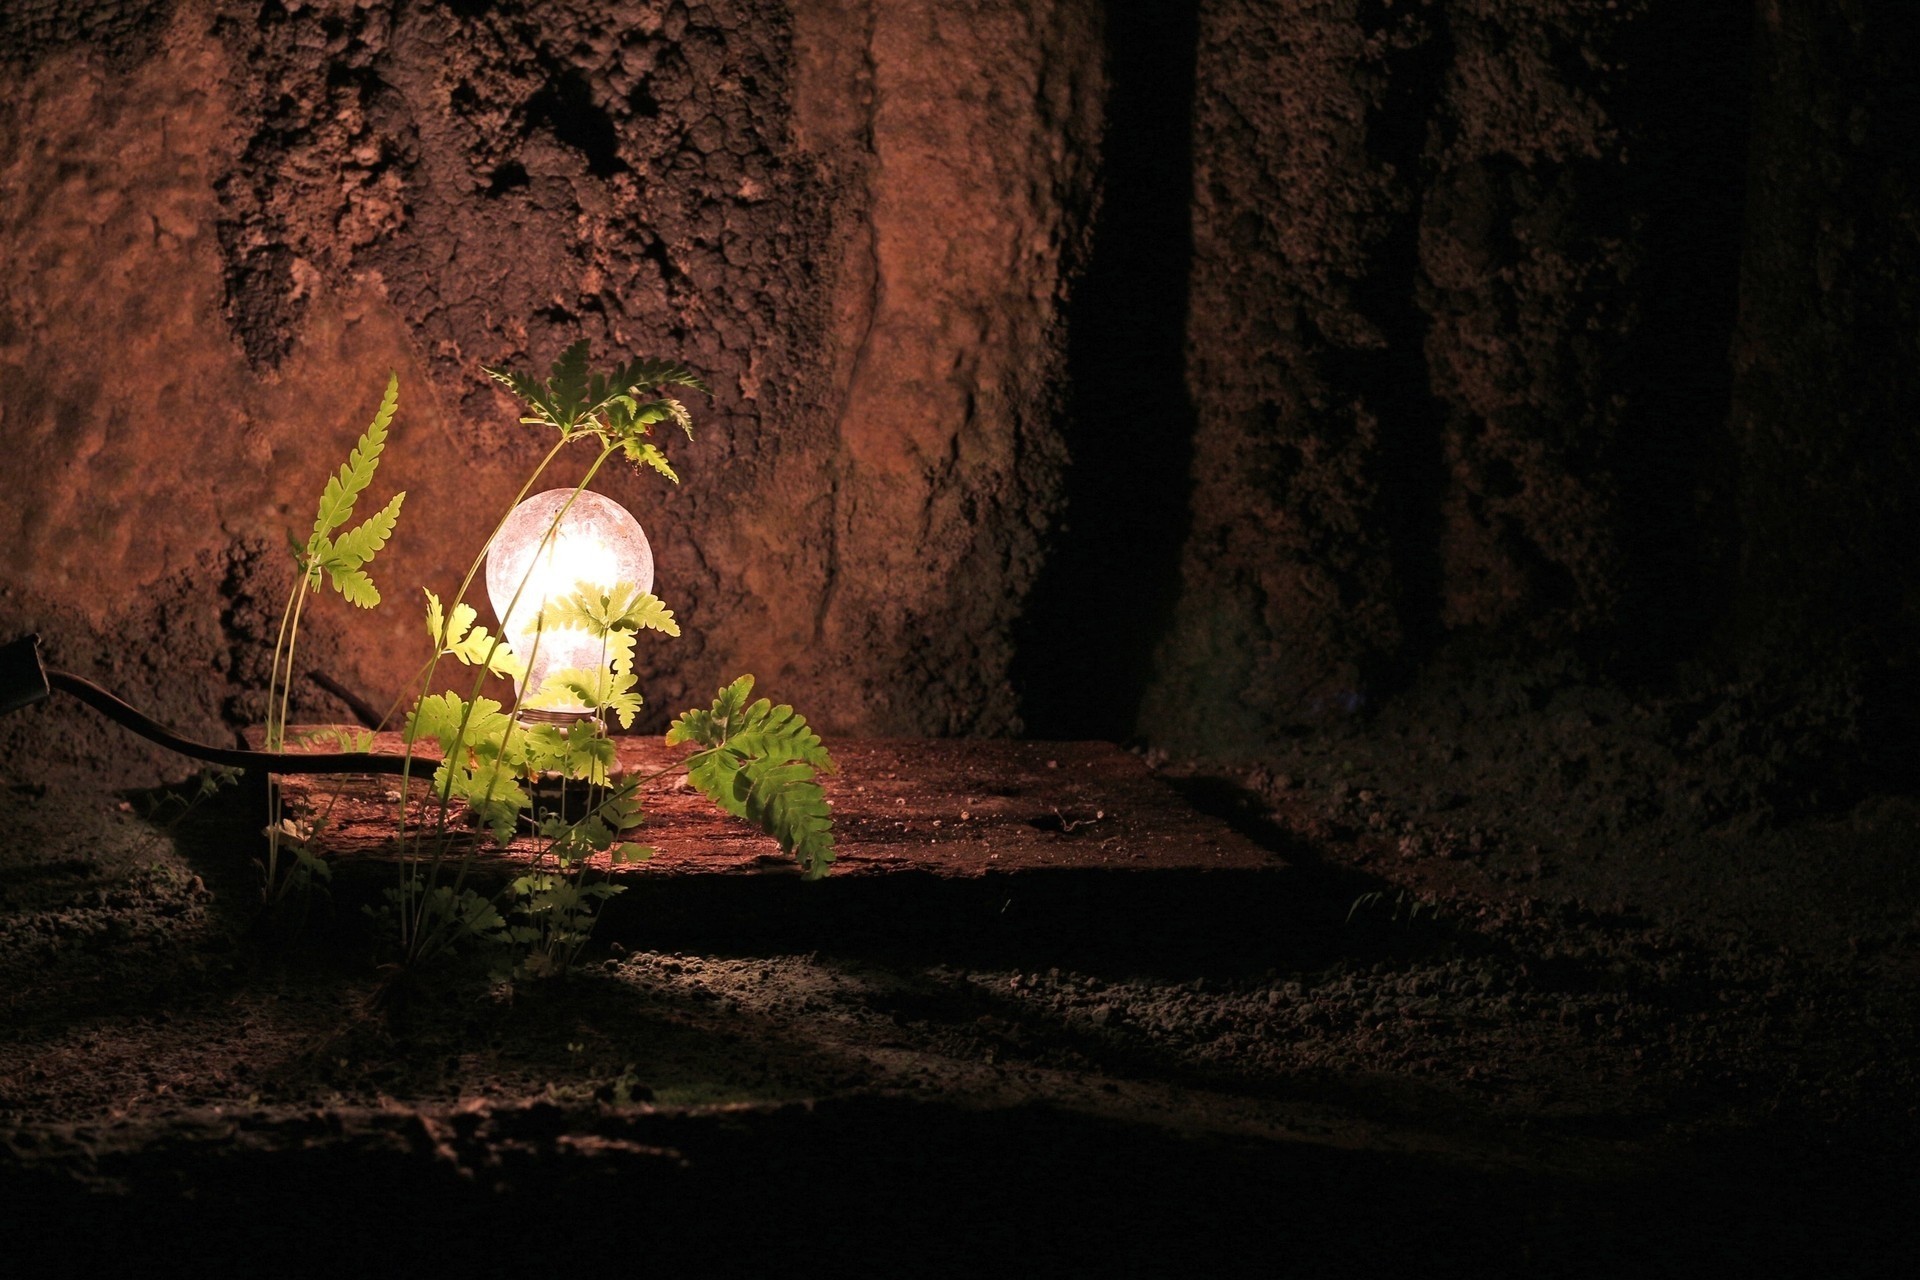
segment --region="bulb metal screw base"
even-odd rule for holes
[[[516,717],[521,724],[530,726],[539,725],[569,726],[586,721],[600,722],[593,711],[584,709],[574,710],[530,709],[523,708],[516,713]]]

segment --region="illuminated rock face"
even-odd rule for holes
[[[1211,0],[1173,19],[1092,0],[604,4],[27,0],[0,16],[0,262],[0,445],[7,459],[0,630],[43,629],[56,661],[140,686],[166,654],[184,673],[153,695],[158,711],[197,731],[252,720],[285,568],[279,548],[397,368],[403,401],[388,470],[410,495],[377,614],[312,618],[313,662],[383,699],[423,644],[415,585],[446,592],[539,449],[478,365],[541,365],[568,341],[682,357],[715,385],[676,489],[623,473],[600,485],[646,524],[684,639],[642,647],[638,666],[657,717],[748,668],[831,731],[1132,733],[1219,747],[1367,705],[1453,638],[1535,650],[1570,645],[1646,667],[1698,652],[1705,636],[1777,634],[1797,653],[1827,634],[1915,632],[1912,558],[1893,555],[1915,486],[1912,383],[1914,165],[1900,153],[1900,33],[1820,18],[1812,0],[1764,6],[1492,0],[1442,6]]]
[[[656,718],[700,698],[738,669],[810,708],[823,727],[901,732],[1005,731],[1017,725],[1010,632],[1038,566],[1060,474],[1061,304],[1087,236],[1102,106],[1100,23],[1090,3],[758,4],[243,5],[186,2],[107,49],[30,14],[18,89],[0,110],[7,151],[0,244],[23,269],[0,287],[0,352],[30,374],[0,390],[0,432],[21,469],[0,538],[19,549],[4,622],[41,625],[61,659],[85,669],[105,656],[92,631],[152,633],[154,594],[211,614],[221,601],[163,587],[173,568],[281,542],[367,416],[387,368],[401,373],[402,406],[386,471],[411,494],[376,614],[314,616],[315,654],[380,696],[415,662],[418,583],[445,593],[542,446],[477,370],[482,363],[539,366],[580,335],[604,352],[669,354],[703,372],[716,394],[695,407],[701,439],[675,451],[684,484],[610,473],[598,485],[638,514],[655,538],[660,592],[689,626],[682,641],[651,646],[638,664]],[[166,692],[169,714],[205,725],[219,706]],[[271,555],[243,560],[267,579],[245,590],[271,600],[280,574]]]

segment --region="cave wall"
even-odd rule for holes
[[[1920,490],[1920,159],[1913,146],[1920,133],[1920,31],[1901,5],[1795,0],[1762,3],[1756,28],[1754,138],[1740,266],[1738,319],[1731,346],[1731,440],[1737,459],[1738,563],[1734,623],[1765,678],[1844,680],[1856,691],[1868,741],[1911,740],[1920,703],[1920,558],[1915,526]],[[1879,761],[1910,782],[1910,755]]]
[[[1785,673],[1833,664],[1886,721],[1913,704],[1916,290],[1913,41],[1895,6],[1858,0],[1320,0],[1203,0],[1191,5],[935,0],[624,0],[25,0],[0,16],[0,438],[9,459],[0,631],[42,630],[56,661],[140,693],[182,727],[218,736],[252,721],[287,565],[279,549],[396,369],[403,409],[381,483],[410,493],[375,614],[316,613],[310,661],[378,699],[397,691],[420,647],[416,586],[445,590],[540,448],[478,366],[543,364],[566,342],[682,357],[714,383],[677,489],[623,471],[600,485],[641,516],[686,636],[642,652],[653,724],[742,668],[837,732],[1101,734],[1225,751],[1379,704],[1440,653],[1574,653],[1627,678],[1659,677],[1694,659]],[[343,710],[308,688],[309,714]]]
[[[1920,566],[1911,532],[1920,485],[1914,440],[1920,195],[1910,148],[1920,110],[1911,72],[1920,30],[1898,5],[1812,0],[1684,4],[1490,0],[1414,5],[1355,0],[1309,6],[1247,1],[1199,5],[1188,377],[1195,422],[1191,533],[1179,568],[1180,598],[1139,723],[1185,745],[1236,751],[1276,730],[1363,711],[1444,648],[1495,656],[1567,651],[1630,681],[1714,680],[1762,720],[1820,725],[1790,750],[1818,754],[1844,738],[1860,763],[1912,739]]]
[[[1572,646],[1627,659],[1663,650],[1707,609],[1715,560],[1707,533],[1724,450],[1725,340],[1734,298],[1745,108],[1746,7],[1495,0],[1400,6],[1350,0],[1304,8],[1276,2],[1200,5],[1189,383],[1197,411],[1192,530],[1181,571],[1182,601],[1147,700],[1147,721],[1184,723],[1201,746],[1256,741],[1273,727],[1353,714],[1391,691],[1442,644],[1467,642],[1506,651]]]
[[[1037,568],[1063,465],[1056,420],[1064,337],[1057,306],[1086,240],[1103,101],[1099,12],[1088,3],[513,3],[189,0],[147,7],[76,1],[32,5],[6,19],[10,87],[0,120],[0,433],[12,461],[0,539],[9,549],[0,625],[44,632],[51,661],[115,682],[187,729],[221,736],[258,717],[259,663],[236,655],[266,642],[290,571],[279,550],[372,410],[389,368],[401,376],[401,414],[376,489],[408,491],[398,539],[375,570],[387,602],[362,616],[333,601],[309,615],[311,661],[383,702],[420,660],[419,586],[445,593],[544,446],[478,372],[482,364],[540,367],[578,335],[603,352],[674,355],[704,373],[715,395],[696,407],[700,440],[673,448],[684,484],[623,472],[596,483],[640,515],[686,635],[640,660],[655,722],[743,669],[840,732],[1004,732],[1018,725],[1008,634]],[[552,474],[569,483],[587,461],[576,457]]]

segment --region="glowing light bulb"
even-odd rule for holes
[[[623,506],[595,492],[556,488],[526,499],[511,511],[487,557],[486,588],[503,633],[516,654],[531,664],[520,685],[526,695],[540,691],[550,675],[573,668],[605,669],[604,641],[579,628],[540,627],[543,608],[549,599],[564,599],[583,587],[604,591],[626,583],[650,593],[654,578],[652,551],[641,526]],[[523,720],[553,723],[587,719],[593,712],[579,702],[520,712]]]

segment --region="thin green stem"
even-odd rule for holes
[[[583,491],[618,447],[603,439],[603,448],[547,529],[533,559],[501,616],[501,624],[479,666],[472,692],[463,706],[452,744],[446,746],[447,773],[438,791],[435,827],[439,840],[428,869],[427,893],[437,882],[440,869],[451,850],[452,839],[448,831],[455,758],[465,742],[465,734],[487,674],[505,637],[504,619],[513,614],[537,566],[539,554],[555,534],[579,494]],[[500,768],[505,764],[519,709],[526,696],[526,675],[519,683],[499,752],[488,775],[487,788],[480,801],[483,805],[490,801],[498,782]],[[463,597],[510,513],[510,509],[497,525],[463,581],[460,593]],[[467,859],[463,859],[454,890],[456,897],[465,877]],[[536,631],[533,651],[527,658],[528,676],[538,649],[540,632]],[[515,501],[516,508],[534,481],[530,478]],[[540,466],[542,470],[561,447],[557,444]],[[426,899],[424,893],[417,909],[423,916]],[[402,802],[404,819],[405,784],[403,776]],[[416,923],[415,936],[417,940],[422,921]],[[444,634],[435,648],[444,648]],[[404,858],[405,840],[403,827],[402,846]],[[562,437],[561,446],[571,437]]]
[[[573,437],[563,431],[560,438],[542,458],[496,523],[468,568],[457,593],[447,607],[445,617],[450,619],[454,608],[461,604],[504,525],[520,502],[524,501],[533,486]],[[403,869],[408,866],[407,849],[408,794],[415,743],[408,741],[405,745],[405,760],[400,791],[398,827],[398,841]],[[444,621],[442,633],[434,638],[434,652],[425,665],[420,680],[416,703],[430,692],[439,661],[445,652],[447,633]],[[449,744],[444,750],[445,757],[451,762],[454,752]],[[411,950],[411,941],[403,936],[403,944]],[[494,655],[490,649],[488,660]],[[403,935],[407,932],[403,921]]]
[[[291,673],[294,667],[300,618],[311,579],[303,564],[299,582],[290,597],[290,608],[283,615],[280,641],[276,645],[276,657],[269,684],[267,738],[269,751],[283,750],[290,702]],[[269,844],[265,892],[270,902],[277,896],[277,882],[283,808],[280,788],[269,779]],[[278,676],[280,698],[276,720],[274,701],[274,683]],[[285,656],[283,666],[279,658],[283,648]]]

